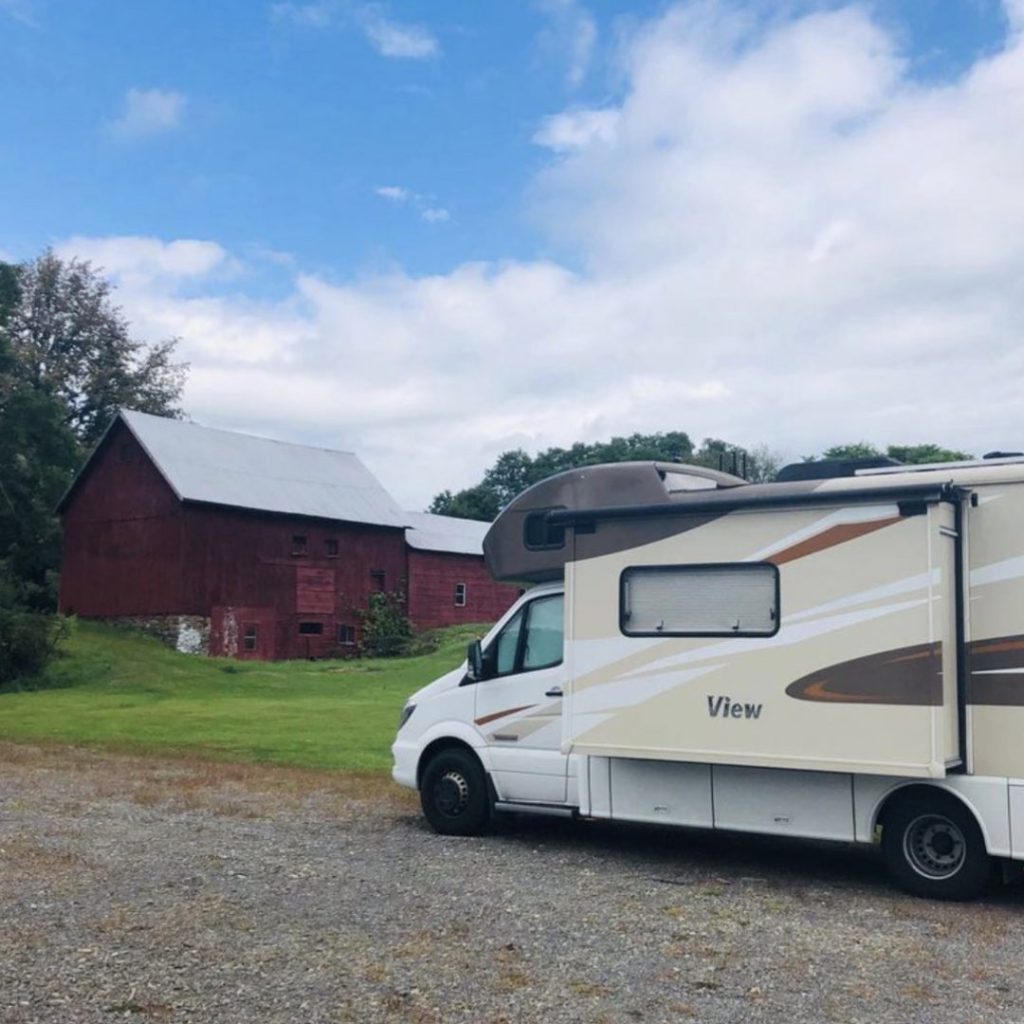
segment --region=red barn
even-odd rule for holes
[[[354,454],[280,442],[122,410],[61,501],[65,544],[60,606],[66,613],[129,623],[157,633],[182,650],[260,659],[337,656],[357,651],[363,614],[373,591],[408,593],[410,619],[420,628],[462,621],[488,621],[506,610],[517,591],[492,581],[483,567],[482,548],[466,539],[486,530],[484,525],[427,527],[436,516],[404,512]]]
[[[410,528],[406,535],[408,554],[408,616],[418,630],[463,623],[494,621],[504,613],[522,590],[494,582],[485,566],[482,555],[483,537],[491,524],[425,513],[406,513]]]

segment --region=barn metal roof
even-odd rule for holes
[[[483,556],[483,538],[490,526],[488,523],[421,512],[405,512],[405,518],[410,528],[406,534],[406,540],[411,549]]]
[[[410,519],[354,453],[298,445],[122,409],[119,415],[181,500],[206,503],[278,513],[394,527],[404,527]]]

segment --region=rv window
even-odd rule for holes
[[[634,636],[771,636],[777,632],[779,624],[779,576],[777,568],[768,562],[724,564],[632,567],[625,570],[621,576],[620,623],[623,634]]]
[[[530,602],[513,617],[484,652],[484,657],[488,678],[506,676],[516,673],[551,667],[560,663],[563,656],[563,598],[561,594],[538,598]]]
[[[538,669],[556,665],[562,661],[563,637],[563,595],[558,595],[534,600],[528,607],[527,631],[522,660],[522,671]]]
[[[498,676],[510,674],[514,671],[521,629],[524,616],[521,610],[503,629],[497,638],[494,648],[494,666],[492,674]]]
[[[524,523],[524,545],[531,550],[559,549],[565,546],[565,528],[561,525],[553,525],[548,523],[546,517],[555,508],[548,508],[531,512],[526,517]]]

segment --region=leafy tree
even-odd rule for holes
[[[403,595],[397,592],[381,592],[371,594],[367,610],[364,614],[360,653],[365,656],[380,657],[401,656],[409,653],[414,639],[413,629],[405,613],[405,603]]]
[[[867,442],[857,442],[830,447],[822,453],[821,458],[828,460],[850,460],[866,458],[875,458],[882,457],[884,453],[874,446]]]
[[[429,512],[441,515],[491,522],[497,515],[501,507],[499,499],[495,491],[486,485],[480,484],[453,494],[450,490],[443,491],[434,497],[428,508]]]
[[[49,250],[35,260],[0,272],[0,336],[6,339],[14,358],[17,377],[34,389],[54,397],[62,404],[67,424],[84,447],[95,444],[119,407],[125,406],[160,415],[178,415],[186,367],[173,361],[176,338],[151,346],[132,338],[127,320],[111,299],[111,285],[87,262],[61,259]]]
[[[20,604],[36,610],[52,610],[56,605],[56,572],[60,563],[61,530],[53,509],[71,480],[78,456],[75,440],[66,424],[60,404],[46,394],[20,384],[5,389],[0,383],[0,573],[10,580]]]
[[[902,445],[889,445],[886,450],[889,456],[901,462],[909,464],[917,464],[934,463],[969,460],[975,457],[971,454],[962,451],[947,449],[934,444]]]
[[[919,464],[968,460],[974,457],[971,453],[944,448],[932,443],[909,445],[888,445],[884,451],[866,441],[834,446],[822,452],[821,459],[850,459],[888,457],[907,464]]]
[[[734,465],[741,472],[745,469],[749,479],[770,479],[777,470],[779,459],[764,447],[751,451],[714,439],[706,439],[697,452],[688,434],[680,431],[647,435],[637,434],[589,444],[580,441],[569,448],[552,447],[532,457],[521,449],[505,451],[485,473],[481,483],[453,494],[448,490],[436,495],[428,510],[440,514],[491,521],[505,505],[529,486],[558,473],[588,465],[634,461],[690,462],[731,471]]]

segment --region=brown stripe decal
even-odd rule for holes
[[[940,706],[942,702],[941,643],[935,642],[883,652],[824,667],[789,684],[786,689],[787,695],[802,700],[838,703],[861,703],[924,706]]]
[[[901,521],[900,516],[875,521],[837,525],[768,557],[767,561],[780,565],[833,547]]]
[[[483,716],[474,720],[476,725],[483,725],[496,720],[515,713],[528,710],[536,705],[526,705],[524,706],[516,707],[500,711]]]
[[[1014,706],[1024,706],[1024,634],[973,641],[969,649],[969,703],[977,705]],[[989,675],[978,673],[995,672],[1001,674]]]

